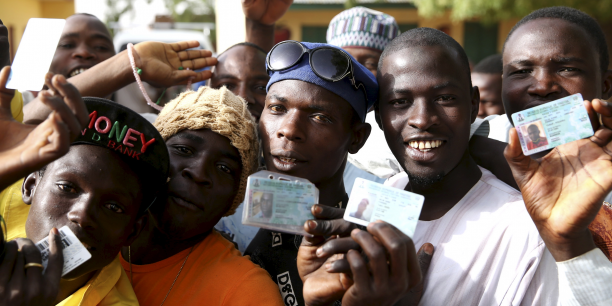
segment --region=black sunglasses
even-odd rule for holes
[[[278,43],[274,46],[268,54],[266,60],[267,64],[266,69],[268,74],[272,71],[281,71],[290,68],[298,63],[304,54],[308,52],[310,66],[313,72],[322,79],[332,82],[336,82],[350,76],[351,84],[357,89],[362,88],[365,95],[366,101],[368,101],[367,93],[363,83],[356,84],[351,58],[345,51],[335,48],[323,46],[312,49],[308,49],[304,45],[296,41],[289,40]]]

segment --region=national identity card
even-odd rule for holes
[[[64,226],[58,230],[61,241],[63,257],[64,261],[63,265],[62,276],[63,276],[70,272],[91,258],[91,254],[89,252],[69,228],[68,226]],[[42,260],[42,264],[45,270],[46,269],[50,252],[49,247],[48,236],[35,244],[41,252]]]
[[[594,135],[594,132],[586,109],[584,105],[582,96],[578,93],[538,106],[512,114],[512,119],[520,141],[522,149],[525,155],[530,155],[553,148],[557,146]]]
[[[378,220],[384,221],[393,225],[409,237],[413,236],[420,214],[424,201],[424,196],[393,187],[387,186],[361,178],[356,178],[344,215],[344,219],[350,222],[366,226],[371,222]]]

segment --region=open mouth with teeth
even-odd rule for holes
[[[444,144],[444,141],[440,140],[415,140],[409,142],[409,146],[420,151],[426,152],[439,147]]]
[[[285,163],[295,163],[296,161],[297,160],[293,158],[281,157],[277,157],[279,160]]]
[[[72,77],[80,74],[89,69],[87,68],[78,68],[74,70],[69,74],[69,77]]]

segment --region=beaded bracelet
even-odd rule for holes
[[[133,55],[133,51],[134,47],[132,43],[128,43],[127,48],[129,60],[137,83],[141,92],[143,95],[148,105],[154,108],[159,111],[161,111],[163,107],[157,105],[160,103],[161,97],[165,93],[166,89],[165,88],[157,103],[153,103],[146,91],[140,78],[140,74],[142,73],[142,69],[136,67],[135,62]],[[189,89],[191,88],[193,77],[188,78],[187,88]],[[177,69],[182,71],[184,68],[182,66]],[[190,70],[188,67],[186,70]]]

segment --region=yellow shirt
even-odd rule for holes
[[[58,306],[91,306],[98,305],[102,306],[119,305],[139,305],[135,294],[132,288],[128,278],[121,265],[118,256],[114,261],[96,273],[88,283],[84,286],[58,304]],[[30,207],[22,201],[21,190],[23,179],[0,192],[0,214],[5,218],[7,229],[7,240],[12,240],[21,237],[26,237],[25,229],[25,225]]]
[[[12,115],[14,119],[20,122],[23,122],[23,115],[24,117],[23,108],[23,98],[21,93],[17,90],[15,90],[15,94],[12,100],[11,101],[11,109]]]

